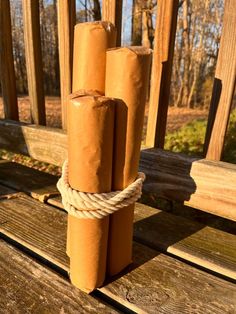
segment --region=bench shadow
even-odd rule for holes
[[[134,231],[133,254],[133,263],[127,267],[119,274],[108,279],[105,283],[105,285],[131,272],[159,255],[164,252],[167,252],[169,247],[190,236],[202,229],[204,225],[192,223],[183,218],[172,215],[165,212],[158,212],[149,216],[134,223]]]
[[[0,184],[7,186],[21,192],[31,193],[33,192],[46,191],[50,192],[57,191],[55,186],[58,178],[54,176],[49,174],[17,163],[8,161],[0,163]]]

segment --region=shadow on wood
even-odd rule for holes
[[[59,193],[56,187],[56,183],[58,178],[54,176],[22,165],[14,162],[5,161],[0,163],[0,183],[8,187],[27,194],[41,201],[45,201],[49,196],[54,195],[58,195]]]
[[[214,81],[213,85],[212,96],[210,106],[208,121],[207,126],[204,143],[204,149],[203,151],[205,157],[207,154],[208,149],[211,136],[215,120],[218,107],[220,100],[222,89],[222,83],[220,79],[215,78]]]

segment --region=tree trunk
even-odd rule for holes
[[[59,84],[60,80],[59,67],[59,57],[58,38],[58,29],[57,20],[58,22],[57,15],[57,7],[56,5],[57,1],[55,0],[53,0],[54,16],[53,25],[55,42],[54,51],[54,64],[55,80],[55,84],[54,91],[52,91],[56,94],[59,94],[59,90],[60,88]]]
[[[153,48],[154,32],[153,24],[152,19],[152,14],[153,4],[152,0],[147,0],[145,4],[145,6],[142,12],[142,45],[149,48]]]
[[[189,35],[190,37],[189,20],[188,12],[189,10],[189,0],[185,0],[183,3],[183,34],[184,54],[184,65],[183,84],[183,94],[182,103],[183,107],[188,105],[189,91],[189,79],[190,55],[189,46],[190,42]]]
[[[93,19],[94,21],[101,20],[101,9],[99,0],[93,0]]]
[[[133,46],[137,46],[142,44],[142,1],[140,0],[133,0],[132,15],[132,28],[131,41]]]

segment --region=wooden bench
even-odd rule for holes
[[[59,196],[55,196],[55,187],[56,177],[13,163],[2,161],[0,165],[0,231],[2,239],[0,243],[1,249],[1,285],[7,292],[0,297],[0,304],[8,310],[25,309],[32,311],[48,311],[57,313],[63,309],[66,314],[74,311],[89,312],[127,312],[132,311],[136,313],[182,313],[194,311],[198,313],[233,313],[236,308],[236,287],[233,283],[236,279],[236,245],[235,236],[222,230],[197,223],[139,203],[136,203],[134,231],[134,263],[126,271],[107,282],[104,286],[88,296],[73,287],[69,282],[67,274],[68,270],[68,259],[65,252],[66,238],[66,214],[62,209]],[[13,169],[9,178],[5,182],[6,186],[2,185],[5,167]]]
[[[68,259],[65,252],[66,232],[66,217],[56,185],[58,178],[6,160],[0,160],[0,312],[7,313],[173,313],[236,313],[236,226],[232,221],[236,221],[236,165],[221,162],[221,158],[235,84],[236,54],[236,1],[225,0],[224,19],[205,142],[204,159],[163,151],[165,134],[178,8],[179,0],[159,0],[158,7],[149,112],[145,148],[141,151],[140,169],[146,173],[147,179],[144,188],[144,201],[151,201],[146,196],[155,200],[166,199],[172,208],[170,214],[164,206],[163,210],[137,203],[135,211],[134,234],[134,263],[121,274],[108,280],[103,287],[87,295],[72,286],[68,278]],[[44,127],[46,121],[42,74],[42,58],[40,48],[39,1],[24,0],[23,9],[27,68],[32,118],[32,124],[19,123],[11,34],[10,4],[9,0],[0,0],[0,62],[5,119],[0,121],[0,148],[28,155],[38,160],[61,166],[67,154],[66,113],[66,98],[71,91],[72,48],[75,13],[75,0],[58,0],[59,51],[60,61],[63,130]],[[103,0],[103,18],[114,23],[118,29],[118,45],[120,41],[122,10],[122,1]],[[202,210],[202,223],[193,219],[194,211],[191,207]],[[187,210],[182,205],[190,206]]]

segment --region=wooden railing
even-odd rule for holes
[[[159,196],[184,202],[191,206],[236,220],[236,165],[219,162],[221,158],[235,85],[236,65],[236,0],[225,0],[224,19],[213,89],[204,148],[206,159],[202,161],[163,150],[166,130],[167,115],[171,83],[171,76],[179,1],[175,0],[159,0],[158,5],[151,82],[150,100],[146,142],[146,147],[151,148],[143,151],[141,157],[141,168],[149,173],[152,180],[148,180],[147,189]],[[55,164],[60,166],[66,155],[66,98],[71,93],[73,38],[73,29],[75,22],[75,0],[58,0],[58,28],[61,86],[62,120],[63,130],[46,128],[45,102],[43,84],[41,46],[40,39],[39,0],[22,0],[23,6],[26,61],[29,94],[31,106],[32,125],[25,125],[19,122],[12,44],[10,8],[9,0],[0,0],[0,61],[5,120],[0,120],[0,147],[30,155],[37,159]],[[122,7],[122,0],[103,0],[102,13],[103,20],[109,20],[115,24],[118,30],[117,46],[121,41]],[[209,171],[215,171],[216,176],[209,181]],[[221,182],[217,187],[213,179]],[[161,184],[160,178],[169,184]],[[162,162],[165,173],[160,169]],[[221,194],[217,198],[215,190]],[[154,163],[161,163],[157,168]],[[224,176],[229,174],[229,180]],[[207,188],[203,182],[208,182]],[[219,186],[223,189],[220,193]]]

